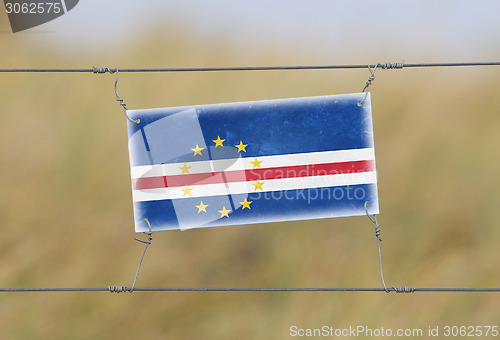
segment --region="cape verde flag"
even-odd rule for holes
[[[136,233],[149,230],[144,219],[148,219],[153,230],[169,230],[336,217],[363,215],[365,202],[369,202],[368,208],[369,214],[379,214],[370,96],[360,105],[365,93],[262,101],[127,111],[130,118],[140,120],[139,124],[128,122],[129,148]]]

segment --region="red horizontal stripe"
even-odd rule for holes
[[[133,179],[133,189],[136,190],[160,188],[173,187],[181,187],[186,186],[239,182],[288,178],[331,175],[365,172],[374,171],[374,160],[359,161],[330,163],[281,167],[247,170],[240,170],[212,173],[190,174],[168,176],[140,178]]]

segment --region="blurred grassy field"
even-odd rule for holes
[[[113,95],[114,76],[86,74],[0,74],[0,177],[2,181],[0,200],[0,287],[100,287],[131,284],[143,246],[134,239],[125,118]],[[500,287],[498,208],[500,204],[500,161],[496,156],[500,143],[499,69],[487,68],[411,69],[377,72],[372,95],[381,215],[385,277],[389,286],[446,287]],[[375,328],[425,328],[429,325],[496,325],[500,319],[499,294],[413,294],[404,295],[373,293],[136,293],[131,294],[89,293],[0,293],[0,339],[230,339],[288,339],[290,325],[311,328],[327,325],[338,327],[364,325]],[[364,217],[155,233],[138,278],[138,287],[380,287],[377,248],[372,224]],[[360,92],[369,74],[367,70],[350,71],[318,71],[160,74],[121,74],[118,90],[130,108],[147,108]],[[209,44],[194,50],[188,39],[171,39],[155,46],[153,37],[141,46],[123,47],[97,57],[89,53],[68,58],[34,42],[30,35],[16,39],[2,33],[0,43],[0,67],[84,67],[213,66],[249,64],[244,58],[231,54],[230,46]],[[259,60],[252,60],[251,65],[296,64],[307,62],[307,55],[297,51],[270,51]]]

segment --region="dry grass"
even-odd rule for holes
[[[0,85],[0,177],[2,181],[0,200],[0,286],[5,287],[97,287],[130,284],[143,246],[134,241],[125,120],[114,98],[111,75],[67,74],[2,74]],[[500,142],[500,105],[497,99],[499,71],[493,68],[474,69],[379,71],[372,93],[383,239],[385,274],[389,285],[413,285],[421,287],[496,287],[500,282],[498,269],[500,232],[496,215],[500,200],[498,146]],[[373,327],[425,328],[429,325],[496,324],[500,317],[498,294],[422,294],[404,295],[372,293],[139,293],[115,295],[104,293],[0,294],[0,339],[52,338],[159,339],[287,338],[289,326],[318,327],[325,324],[340,327],[362,324]],[[380,285],[373,224],[363,217],[176,232],[157,233],[144,261],[138,286],[222,287],[371,287]],[[131,108],[143,108],[358,92],[368,75],[367,71],[305,71],[236,73],[121,75],[120,93]],[[118,51],[100,59],[85,55],[76,58],[76,65],[173,66],[234,64],[235,57],[226,52],[227,46],[200,46],[195,57],[192,45],[177,39],[152,48],[150,43]],[[31,42],[28,52],[23,48],[26,36],[15,41],[3,33],[0,43],[12,48],[0,51],[2,67],[75,65]],[[290,51],[275,51],[259,60],[263,64],[280,64]]]

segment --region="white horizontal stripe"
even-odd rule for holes
[[[375,160],[374,148],[365,148],[363,149],[356,149],[320,152],[289,154],[278,155],[272,156],[248,157],[233,159],[179,163],[136,166],[131,167],[131,178],[138,178],[181,175],[183,170],[179,169],[185,165],[190,168],[189,174],[205,173],[214,171],[217,172],[239,170],[250,170],[254,168],[253,163],[256,157],[260,163],[261,168],[268,168],[330,163],[369,160]]]
[[[356,149],[319,152],[280,155],[274,156],[269,156],[257,157],[259,161],[262,161],[261,166],[263,168],[268,168],[317,164],[354,161],[367,160],[371,160],[375,159],[374,148],[367,148],[365,149]],[[246,158],[253,162],[256,157]],[[250,164],[247,169],[253,169],[253,165]]]
[[[192,188],[191,195],[184,196],[183,187],[161,188],[137,190],[133,190],[133,198],[134,202],[149,201],[169,199],[179,199],[191,197],[200,197],[220,195],[238,194],[273,191],[290,190],[313,188],[352,185],[376,183],[376,171],[370,172],[330,175],[320,176],[300,177],[268,180],[261,181],[263,190],[255,190],[255,181],[249,182],[241,182],[201,185],[197,186],[189,186]]]

